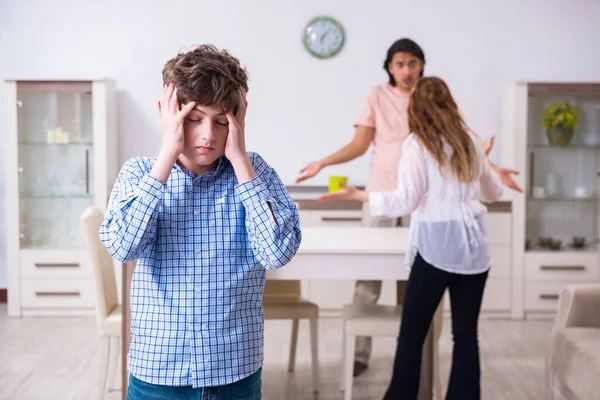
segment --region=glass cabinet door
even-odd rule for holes
[[[600,164],[600,93],[592,93],[583,90],[560,93],[560,88],[555,87],[547,93],[530,93],[528,104],[528,132],[527,136],[528,168],[526,203],[527,210],[525,251],[598,251],[598,194],[598,175]]]
[[[93,203],[93,140],[91,83],[81,82],[54,83],[50,82],[17,82],[18,144],[21,248],[42,249],[70,249],[83,247],[79,219],[85,208]]]

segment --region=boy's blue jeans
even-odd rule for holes
[[[127,393],[127,400],[261,400],[262,396],[261,392],[262,384],[261,374],[262,368],[256,372],[249,376],[241,380],[225,386],[201,388],[164,386],[151,384],[142,381],[130,375],[129,385]]]

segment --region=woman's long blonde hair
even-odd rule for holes
[[[438,163],[441,174],[446,166],[460,182],[468,183],[479,177],[480,159],[474,142],[462,117],[446,83],[442,79],[435,77],[423,77],[417,82],[410,96],[410,101],[408,111],[408,119],[410,132],[414,133]],[[446,140],[453,150],[450,158],[445,151],[442,137]]]

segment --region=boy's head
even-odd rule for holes
[[[383,67],[388,74],[390,84],[407,93],[409,93],[412,88],[423,74],[425,59],[424,53],[420,46],[409,38],[404,38],[396,41],[388,50],[387,55]]]
[[[185,140],[185,147],[180,160],[184,162],[185,167],[191,170],[199,168],[203,172],[213,167],[218,158],[224,153],[225,145],[229,129],[226,115],[229,111],[235,115],[240,97],[240,91],[248,92],[248,76],[246,71],[240,64],[239,60],[231,55],[225,50],[220,50],[211,45],[203,44],[190,51],[179,54],[165,64],[162,73],[163,85],[174,84],[177,89],[177,95],[180,106],[194,100],[196,107],[188,115],[184,124]]]

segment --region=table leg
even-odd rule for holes
[[[404,300],[406,290],[407,282],[408,281],[402,280],[398,280],[400,281],[396,281],[397,293],[397,305],[402,305]]]

